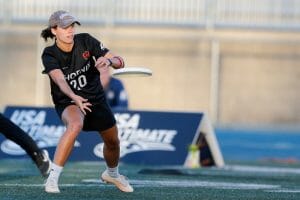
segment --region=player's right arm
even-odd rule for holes
[[[91,112],[91,109],[88,107],[92,105],[88,101],[88,99],[85,99],[80,96],[75,94],[70,87],[65,79],[63,72],[59,69],[53,69],[48,73],[51,78],[58,86],[62,92],[74,101],[74,102],[80,109],[85,115],[86,113],[85,109]]]

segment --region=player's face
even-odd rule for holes
[[[62,28],[58,27],[55,29],[54,30],[55,35],[58,43],[67,44],[73,44],[74,41],[73,40],[75,32],[75,28],[73,23],[72,25],[71,25],[66,28]]]

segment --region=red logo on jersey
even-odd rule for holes
[[[90,52],[89,51],[85,51],[82,55],[82,56],[86,61],[90,56]]]

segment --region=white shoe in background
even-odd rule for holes
[[[37,153],[34,154],[36,154],[34,160],[35,163],[40,171],[42,175],[42,176],[46,177],[49,173],[51,168],[51,161],[49,157],[48,151],[47,150],[43,150]]]

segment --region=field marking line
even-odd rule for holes
[[[279,173],[298,174],[300,174],[300,169],[298,168],[277,167],[261,166],[256,166],[238,165],[228,165],[223,168],[223,169],[228,170],[245,172],[262,173],[266,173],[270,174]]]

